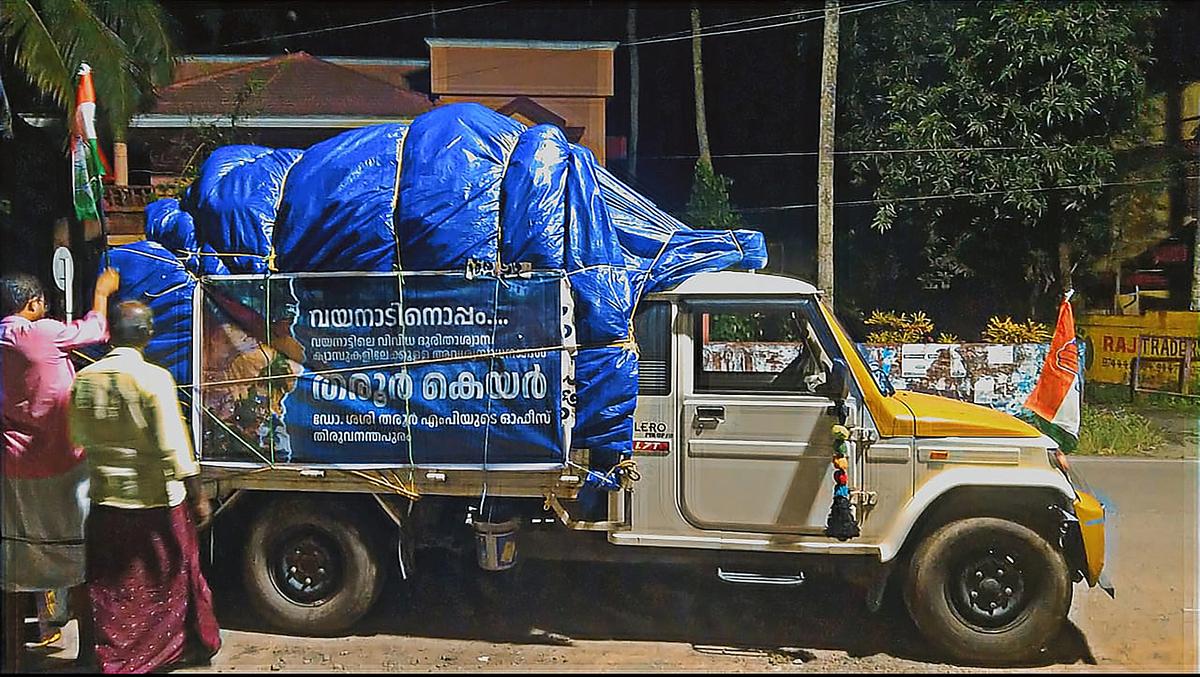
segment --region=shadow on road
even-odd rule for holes
[[[910,660],[936,663],[945,662],[923,641],[899,604],[891,601],[877,614],[867,612],[861,590],[830,580],[812,579],[795,588],[730,585],[717,580],[711,573],[665,566],[527,561],[511,585],[479,577],[495,575],[457,569],[433,557],[420,561],[420,585],[409,586],[396,582],[388,586],[373,612],[349,633],[362,636],[390,635],[513,643],[544,643],[548,632],[580,640],[661,641],[776,651],[786,648],[843,650],[853,657],[883,654]],[[241,595],[234,582],[216,589],[221,627],[249,631],[267,631],[269,627],[240,602]],[[1069,622],[1038,664],[1095,663],[1084,636]]]

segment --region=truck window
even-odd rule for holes
[[[697,345],[695,372],[696,392],[770,392],[813,393],[823,383],[830,363],[802,309],[794,305],[771,308],[723,309],[719,312],[699,312],[695,314]]]
[[[640,395],[660,396],[671,394],[670,334],[670,304],[664,301],[641,303],[633,321],[635,338],[639,353],[639,362],[638,383]]]

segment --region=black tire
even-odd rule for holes
[[[319,506],[310,500],[290,498],[272,502],[256,516],[247,536],[243,560],[245,588],[252,606],[269,626],[289,634],[323,636],[339,634],[350,628],[370,610],[381,592],[386,574],[379,566],[368,534],[345,510],[332,501],[324,502]]]
[[[1036,660],[1045,643],[1054,639],[1067,616],[1072,600],[1072,582],[1063,555],[1036,532],[1017,523],[997,518],[972,518],[951,522],[927,537],[912,555],[904,587],[904,601],[915,624],[925,638],[950,657],[964,662],[989,665],[1025,663]]]

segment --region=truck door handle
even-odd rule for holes
[[[695,411],[694,426],[699,429],[709,429],[717,427],[725,419],[725,408],[722,406],[698,406]]]

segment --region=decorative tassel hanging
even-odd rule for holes
[[[846,426],[839,424],[833,426],[834,450],[832,462],[834,469],[834,484],[833,499],[825,530],[825,534],[843,541],[860,536],[860,531],[853,514],[849,498],[850,490],[848,483],[848,441],[851,433]]]

